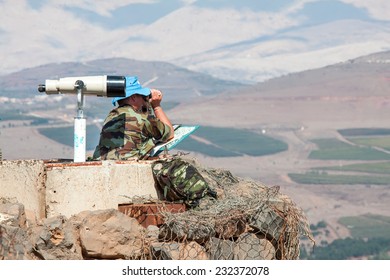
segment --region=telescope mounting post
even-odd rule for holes
[[[84,82],[81,80],[77,80],[74,86],[77,92],[77,116],[73,119],[75,120],[74,125],[74,162],[85,162],[86,154],[86,119],[83,112],[84,100],[84,96],[83,92],[84,86]]]

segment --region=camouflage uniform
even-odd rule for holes
[[[162,122],[152,114],[136,112],[130,105],[124,105],[112,110],[108,115],[104,122],[100,137],[99,143],[93,155],[93,159],[98,160],[125,160],[131,158],[135,158],[142,159],[155,145],[153,140],[166,141],[170,135],[170,127]]]

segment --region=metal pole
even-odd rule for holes
[[[83,90],[84,86],[84,82],[78,79],[75,83],[75,88],[77,91],[77,116],[73,119],[75,120],[74,127],[74,162],[85,162],[86,156],[86,120],[83,113],[84,97]]]

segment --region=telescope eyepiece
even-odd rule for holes
[[[78,89],[83,89],[84,85],[84,82],[81,80],[77,80],[75,83],[75,88]]]
[[[41,92],[45,92],[46,90],[46,86],[44,84],[40,84],[38,87],[38,91]]]

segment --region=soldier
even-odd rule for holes
[[[161,91],[142,87],[139,82],[137,77],[126,77],[126,97],[117,97],[112,100],[113,105],[118,104],[118,107],[112,110],[108,115],[105,120],[101,131],[99,143],[94,152],[93,157],[94,160],[124,160],[132,158],[142,159],[146,159],[150,150],[155,146],[154,141],[165,142],[173,138],[174,134],[174,130],[170,121],[160,105],[163,95]]]

